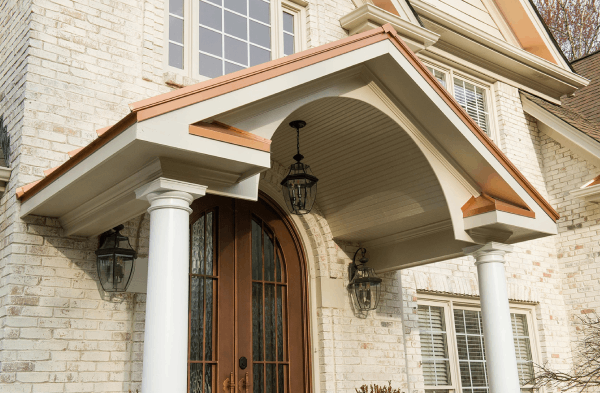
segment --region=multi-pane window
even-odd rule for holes
[[[189,72],[191,77],[203,77],[212,78],[264,63],[272,59],[297,52],[299,37],[298,21],[301,9],[281,5],[286,0],[168,0],[168,66]]]
[[[488,120],[489,116],[486,101],[486,94],[485,90],[468,82],[455,77],[453,81],[454,85],[454,96],[456,100],[485,133],[489,133]]]
[[[170,66],[177,68],[183,68],[184,62],[184,4],[184,0],[170,0],[169,5],[169,12],[168,16],[169,20],[169,39],[168,50],[169,54],[168,61]]]
[[[463,393],[489,393],[481,312],[476,309],[456,306],[450,302],[440,302],[438,307],[430,304],[419,305],[418,310],[423,368],[426,393],[448,393],[452,391],[459,391]],[[524,384],[533,378],[533,358],[527,313],[511,313],[511,318],[519,377],[522,386],[521,393],[533,393],[532,387]]]
[[[448,74],[430,66],[425,66],[428,70],[443,87],[453,92],[454,97],[461,106],[478,125],[481,129],[489,135],[491,134],[490,125],[490,121],[486,91],[485,89],[460,78],[453,76],[452,70],[447,72],[451,75],[448,79]],[[448,86],[450,81],[452,82],[452,86]]]
[[[444,88],[446,88],[447,87],[446,82],[446,74],[443,72],[428,66],[426,67],[429,71]]]

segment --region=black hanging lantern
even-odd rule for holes
[[[100,237],[100,248],[96,250],[97,260],[97,269],[100,282],[102,287],[105,292],[125,292],[131,280],[134,270],[134,261],[137,257],[137,254],[130,244],[128,238],[119,232],[124,229],[124,225],[120,225],[104,233]]]
[[[365,312],[376,309],[380,300],[382,279],[377,277],[373,268],[365,267],[368,260],[365,256],[366,252],[365,248],[359,248],[354,255],[350,271],[351,276],[351,280],[349,284],[349,288],[356,308],[362,312]],[[356,257],[359,252],[362,254],[358,265],[356,262]]]
[[[297,133],[297,153],[293,158],[297,161],[290,166],[289,174],[281,182],[284,198],[288,208],[292,214],[301,215],[309,213],[312,208],[316,198],[318,178],[313,175],[309,165],[300,162],[305,157],[300,154],[299,143],[299,133],[300,129],[306,126],[306,122],[301,120],[297,120],[289,123],[291,127],[296,129]]]

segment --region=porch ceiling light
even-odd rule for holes
[[[353,263],[350,267],[351,280],[348,286],[356,309],[365,312],[376,309],[380,300],[382,279],[377,277],[373,269],[364,265],[369,261],[365,256],[366,252],[366,248],[359,248],[354,255],[353,259]],[[356,262],[356,258],[359,252],[362,254],[358,265]]]
[[[296,161],[290,168],[288,175],[281,181],[283,195],[287,206],[289,210],[292,214],[301,215],[306,214],[310,212],[316,199],[318,178],[313,175],[308,165],[301,162],[304,157],[300,154],[299,141],[299,133],[300,129],[306,126],[306,122],[301,120],[295,120],[288,124],[297,131],[297,154],[293,157]]]
[[[96,250],[97,260],[97,269],[100,282],[102,287],[105,292],[125,292],[132,278],[134,269],[134,261],[137,257],[137,254],[130,244],[128,238],[119,232],[124,229],[124,225],[120,225],[104,233],[100,237],[100,248]]]

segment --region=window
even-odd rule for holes
[[[431,301],[427,300],[419,302],[418,310],[423,370],[426,393],[450,393],[454,392],[471,393],[488,393],[487,374],[481,313],[476,303],[471,304],[436,299]],[[530,329],[531,309],[513,309],[511,316],[519,377],[522,387],[522,393],[533,393],[532,387],[523,385],[533,376],[533,355]]]
[[[301,45],[300,18],[302,9],[284,0],[168,0],[168,66],[191,77],[204,78],[213,78],[266,62],[272,59],[295,53]]]
[[[485,90],[468,82],[455,77],[454,80],[454,95],[456,100],[470,116],[479,126],[484,131],[489,134],[488,119],[488,114]]]
[[[431,67],[427,66],[427,68],[430,72],[443,87],[445,88],[447,87],[446,82],[446,75],[445,73]]]
[[[488,90],[464,79],[455,76],[452,70],[443,71],[428,65],[426,67],[429,71],[441,85],[449,91],[453,93],[455,99],[486,134],[492,136],[491,125],[488,107]],[[449,86],[451,80],[451,86]]]

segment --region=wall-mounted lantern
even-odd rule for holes
[[[353,263],[350,267],[350,275],[351,279],[348,287],[351,293],[354,303],[356,309],[365,312],[376,309],[380,300],[382,279],[377,277],[373,269],[364,265],[369,261],[365,256],[366,252],[366,248],[359,248],[354,255],[353,259]],[[357,265],[356,258],[359,252],[362,254]]]
[[[300,129],[306,126],[306,122],[301,120],[297,120],[289,123],[291,127],[296,129],[297,133],[297,154],[293,157],[296,161],[290,168],[288,175],[281,181],[283,195],[287,206],[289,210],[292,214],[301,215],[306,214],[310,212],[316,199],[318,178],[313,175],[309,165],[300,162],[305,157],[300,154],[299,141],[299,133]]]
[[[104,233],[100,237],[100,248],[96,250],[97,260],[97,270],[101,286],[105,292],[125,292],[131,280],[134,270],[134,262],[137,257],[137,254],[130,244],[128,238],[119,232],[124,229],[124,225],[120,225]]]

